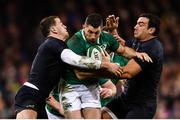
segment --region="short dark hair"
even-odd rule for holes
[[[85,24],[93,26],[95,28],[99,27],[100,25],[102,28],[103,24],[103,20],[101,15],[96,13],[92,13],[94,14],[91,14],[86,17]]]
[[[40,25],[40,29],[43,35],[43,36],[47,37],[49,35],[50,31],[50,27],[56,24],[55,22],[55,18],[60,18],[57,16],[48,16],[50,17],[46,17],[41,20]]]
[[[153,27],[155,28],[155,33],[154,31],[153,35],[158,35],[160,30],[160,18],[157,16],[150,13],[143,13],[138,17],[145,17],[149,19],[148,28]]]

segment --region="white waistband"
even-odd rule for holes
[[[31,83],[27,82],[26,82],[23,84],[34,89],[39,90],[36,86]]]
[[[108,113],[111,117],[113,119],[118,119],[114,113],[108,108],[106,107],[101,108]]]

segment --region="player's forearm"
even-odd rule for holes
[[[57,111],[61,114],[62,114],[63,116],[64,112],[60,103],[51,95],[49,95],[49,96],[46,100],[47,105],[48,104]]]
[[[74,69],[74,71],[76,75],[76,77],[80,80],[90,79],[95,77],[95,75],[96,75],[94,71],[90,72],[85,71],[87,72],[85,72],[80,70]]]
[[[130,79],[135,76],[138,72],[133,72],[132,69],[134,68],[128,68],[127,70],[127,67],[123,67],[123,73],[121,74],[121,78]],[[133,66],[132,65],[132,67],[133,67]]]
[[[129,73],[123,73],[120,78],[123,79],[121,78],[130,79],[134,76]]]
[[[79,70],[75,69],[74,71],[76,75],[76,77],[80,80],[84,80],[96,78],[108,78],[115,79],[119,77],[115,74],[106,70],[107,69],[103,69],[94,71],[87,71]]]
[[[109,33],[113,35],[118,35],[118,33],[117,29],[112,29],[114,30],[108,30]]]
[[[135,58],[137,55],[136,56],[136,51],[135,51],[131,48],[124,46],[124,50],[122,54],[123,56],[129,59]]]

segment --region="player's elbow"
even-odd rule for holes
[[[129,79],[133,78],[133,75],[129,74],[127,75],[127,79]]]
[[[81,80],[85,80],[89,79],[94,78],[93,75],[93,73],[89,72],[85,71],[87,72],[75,69],[74,70],[75,74],[78,79]]]
[[[84,80],[86,77],[82,74],[80,73],[82,72],[75,72],[76,77],[80,80]]]
[[[127,73],[123,73],[121,77],[122,78],[130,79],[134,77],[134,75],[130,73],[126,72]]]

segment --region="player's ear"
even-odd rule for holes
[[[56,33],[56,29],[53,25],[50,29],[51,32]]]
[[[149,28],[149,33],[152,34],[154,33],[156,29],[154,27],[150,27],[152,28]]]
[[[88,25],[85,24],[83,24],[82,27],[84,28]]]

